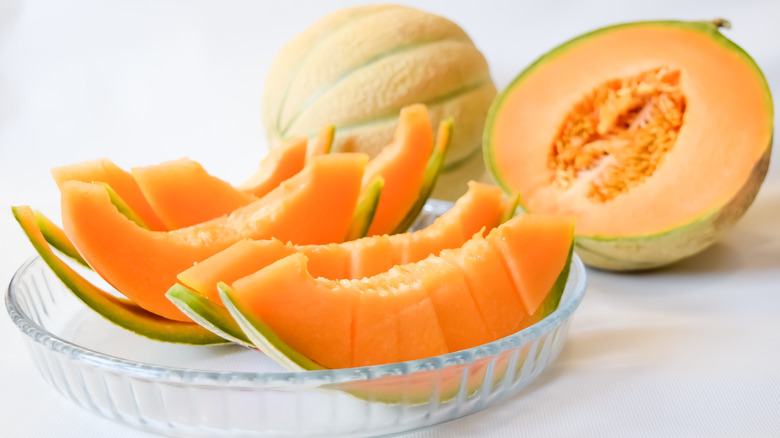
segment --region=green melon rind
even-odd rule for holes
[[[228,341],[250,348],[255,348],[225,307],[219,305],[186,287],[176,283],[166,292],[166,296],[175,306],[196,323],[218,336]]]
[[[92,284],[61,259],[55,255],[37,225],[34,212],[27,206],[12,207],[13,215],[42,259],[55,274],[76,297],[96,312],[114,324],[138,334],[154,340],[176,343],[201,345],[225,343],[223,339],[196,324],[170,320],[154,314],[126,299],[114,296]]]
[[[39,211],[35,210],[33,212],[37,226],[42,234],[43,238],[49,245],[80,264],[90,269],[90,267],[80,254],[63,230]]]
[[[244,306],[234,298],[235,291],[227,284],[220,282],[218,286],[220,298],[232,317],[253,344],[270,358],[288,370],[296,372],[303,371],[324,370],[325,368],[293,349],[282,340],[262,321],[254,316],[252,311]]]
[[[710,211],[692,222],[664,232],[649,235],[620,237],[602,236],[577,236],[575,246],[578,254],[584,262],[590,266],[604,269],[625,271],[653,269],[670,264],[699,252],[715,242],[739,220],[753,201],[768,170],[771,152],[771,145],[754,167],[749,178],[729,202]]]
[[[418,198],[401,221],[390,234],[404,233],[410,228],[419,215],[434,189],[444,166],[447,152],[451,143],[453,124],[453,119],[450,118],[441,122],[441,128],[445,130],[446,140],[437,139],[434,149],[428,161],[424,170],[423,179],[420,188]]]
[[[345,241],[355,240],[366,236],[376,212],[384,185],[384,178],[377,176],[371,180],[365,188],[361,192],[346,236]]]
[[[695,254],[713,243],[742,216],[755,197],[767,172],[772,144],[771,138],[764,154],[754,167],[748,180],[731,200],[713,209],[687,224],[657,233],[639,236],[617,236],[575,235],[575,250],[585,264],[597,268],[620,271],[643,270],[659,268]],[[497,97],[489,109],[483,137],[483,154],[486,167],[494,180],[507,194],[514,191],[500,174],[493,150],[492,134],[497,117],[504,103],[511,95],[514,88],[539,67],[572,49],[594,36],[629,27],[653,25],[675,27],[696,31],[707,35],[723,47],[736,53],[751,69],[764,89],[765,104],[769,120],[773,120],[774,114],[773,101],[767,80],[753,58],[739,46],[718,31],[721,26],[729,27],[727,22],[718,20],[689,22],[688,21],[645,21],[619,24],[595,30],[573,39],[557,47],[539,58],[516,77]],[[531,212],[519,197],[518,203],[524,212]]]

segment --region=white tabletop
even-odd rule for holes
[[[0,207],[0,280],[4,285],[33,250],[11,216],[8,205],[28,204],[58,218],[58,194],[48,172],[50,167],[104,156],[127,168],[187,156],[202,163],[212,173],[235,183],[251,173],[267,149],[259,114],[263,79],[273,56],[283,43],[325,13],[359,1],[222,2],[200,0],[82,1],[0,0]],[[742,220],[721,242],[695,257],[667,269],[634,275],[589,271],[589,291],[571,326],[569,341],[556,362],[532,386],[498,406],[466,418],[411,434],[416,437],[603,436],[780,436],[780,167],[775,159],[758,198]],[[415,6],[446,16],[462,25],[488,58],[496,85],[503,87],[531,61],[554,46],[585,31],[616,22],[660,18],[695,19],[729,18],[735,27],[725,34],[753,55],[775,90],[780,90],[780,1],[625,2],[620,2],[416,1]],[[23,346],[21,335],[6,315],[0,318],[0,436],[40,437],[81,436],[141,437],[147,434],[89,414],[56,393],[42,380]]]

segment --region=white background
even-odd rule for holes
[[[105,156],[125,168],[186,156],[202,163],[209,172],[235,183],[247,178],[267,150],[259,115],[263,79],[273,56],[287,40],[324,14],[359,1],[41,1],[0,0],[0,282],[7,284],[16,268],[34,252],[11,217],[9,205],[28,204],[58,218],[58,193],[48,173],[50,167]],[[518,436],[780,436],[780,167],[775,159],[759,196],[742,221],[718,244],[698,256],[661,271],[630,275],[589,271],[590,289],[572,325],[570,339],[556,363],[528,390],[498,406],[473,416],[413,434],[417,437]],[[536,57],[573,36],[607,24],[644,19],[710,19],[725,16],[735,27],[724,33],[750,53],[761,66],[774,90],[780,89],[780,1],[627,2],[623,1],[447,1],[404,2],[445,16],[462,25],[489,60],[494,81],[500,89]],[[23,347],[20,334],[4,311],[0,318],[0,437],[86,436],[138,437],[147,435],[84,412],[54,392],[41,379]]]

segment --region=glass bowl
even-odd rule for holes
[[[25,336],[25,344],[44,379],[60,393],[88,411],[140,429],[173,436],[373,436],[403,432],[455,419],[478,411],[516,393],[536,378],[557,356],[565,342],[571,316],[584,297],[586,282],[584,265],[575,254],[560,305],[556,311],[538,323],[502,339],[470,349],[432,358],[371,367],[305,372],[287,372],[259,352],[235,345],[195,346],[162,343],[144,338],[111,324],[77,300],[38,256],[21,265],[7,289],[6,304],[11,318]],[[451,207],[451,202],[429,201],[415,227],[423,227]],[[101,282],[94,273],[83,271],[92,281]]]

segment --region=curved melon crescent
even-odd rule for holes
[[[224,343],[225,341],[195,323],[174,321],[159,316],[149,312],[128,300],[117,297],[95,286],[79,274],[70,266],[55,255],[44,238],[36,222],[36,215],[28,206],[12,207],[14,216],[43,260],[55,274],[78,299],[113,323],[138,334],[155,340],[191,344],[209,344]]]
[[[232,285],[220,284],[220,297],[253,344],[290,369],[343,368],[417,359],[469,348],[501,338],[533,323],[556,308],[560,300],[570,264],[574,229],[573,218],[559,216],[519,215],[493,230],[485,237],[478,233],[461,248],[449,250],[415,263],[397,266],[381,274],[356,280],[331,280],[310,275],[305,254],[296,253],[275,262],[255,273],[236,281]],[[491,329],[492,319],[513,317],[512,330],[497,332]]]
[[[180,283],[172,286],[166,295],[176,306],[195,321],[226,339],[246,345],[246,338],[222,305],[216,287],[219,281],[231,283],[295,252],[301,252],[310,257],[309,268],[313,275],[334,279],[371,276],[390,269],[393,265],[416,262],[431,254],[437,255],[444,249],[457,247],[482,230],[490,230],[512,217],[508,214],[515,209],[514,198],[502,203],[502,193],[499,188],[472,182],[467,193],[460,198],[451,209],[438,218],[430,225],[418,231],[390,236],[372,236],[340,244],[299,246],[285,245],[279,241],[241,241],[193,266],[177,276]]]
[[[316,157],[309,166],[264,197],[225,216],[194,226],[166,232],[157,232],[144,229],[127,219],[112,205],[105,189],[101,186],[74,181],[64,182],[61,187],[62,199],[63,228],[79,252],[96,272],[119,291],[145,309],[170,319],[190,321],[164,296],[179,272],[242,239],[249,238],[263,239],[273,237],[302,244],[318,244],[342,241],[347,233],[361,186],[361,181],[367,158],[364,154],[339,154]]]

